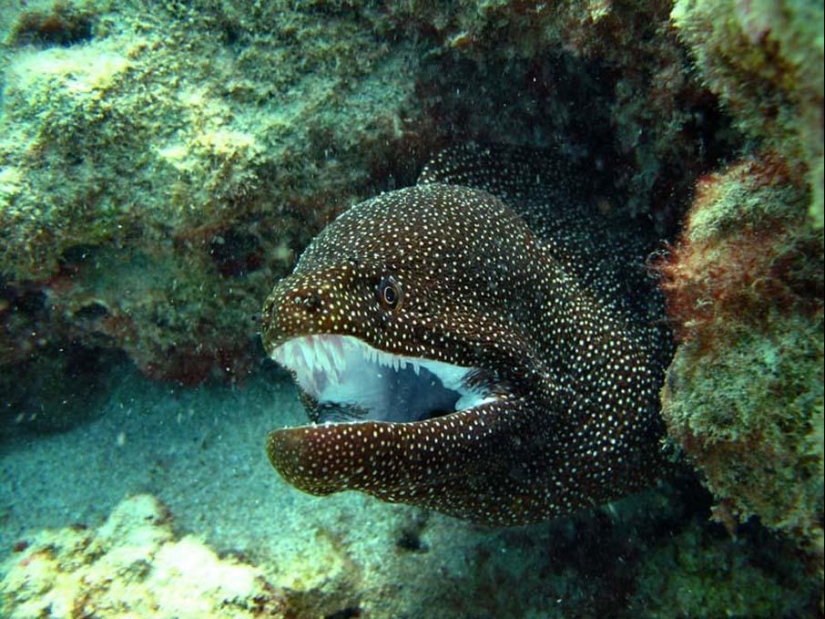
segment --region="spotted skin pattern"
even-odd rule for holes
[[[263,307],[263,342],[270,353],[292,337],[320,334],[353,335],[381,351],[481,369],[478,380],[494,398],[472,408],[412,423],[373,421],[309,425],[272,431],[266,444],[270,460],[286,481],[307,492],[318,495],[357,489],[387,501],[422,506],[479,523],[513,525],[536,522],[613,500],[651,484],[662,471],[658,395],[670,350],[659,297],[642,264],[649,240],[633,227],[601,215],[585,196],[594,193],[585,165],[565,164],[560,156],[519,149],[467,146],[444,152],[428,165],[416,186],[387,193],[352,207],[322,232],[307,249],[292,275],[278,283]],[[391,277],[401,297],[390,305],[375,291]]]

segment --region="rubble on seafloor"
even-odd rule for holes
[[[746,544],[732,540],[718,527],[714,530],[677,508],[678,500],[651,511],[665,496],[629,501],[610,509],[545,526],[500,531],[476,530],[451,519],[411,514],[382,505],[367,512],[383,515],[396,539],[385,539],[385,524],[348,538],[339,531],[316,532],[312,545],[292,549],[293,557],[254,559],[230,552],[222,557],[193,535],[179,536],[169,510],[154,496],[143,494],[123,500],[97,529],[77,525],[25,535],[0,565],[0,614],[11,619],[98,617],[105,618],[152,618],[371,617],[376,619],[426,616],[446,619],[471,616],[519,617],[536,615],[552,617],[587,616],[667,617],[678,616],[776,616],[800,616],[810,611],[812,582],[790,560],[773,565],[764,558],[782,552],[781,543],[751,531],[742,538],[757,535]],[[327,510],[356,528],[344,503]],[[628,607],[616,609],[618,598]]]
[[[150,495],[137,495],[121,502],[98,530],[70,527],[56,531],[44,531],[18,548],[3,568],[4,576],[0,586],[0,606],[8,619],[25,619],[41,617],[192,617],[237,619],[259,617],[285,617],[286,603],[282,592],[269,583],[261,570],[230,558],[221,558],[194,537],[175,538],[168,509]]]

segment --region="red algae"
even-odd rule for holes
[[[822,424],[823,396],[823,245],[821,231],[814,229],[805,211],[811,194],[781,159],[772,154],[743,159],[701,179],[682,234],[666,258],[658,264],[669,315],[680,343],[662,393],[663,413],[670,435],[700,472],[719,504],[714,513],[723,514],[727,528],[735,520],[758,516],[764,524],[795,539],[822,569],[822,446],[815,429]]]
[[[668,311],[678,338],[683,341],[697,340],[703,348],[721,345],[720,338],[732,330],[730,324],[740,322],[753,326],[767,327],[775,311],[785,314],[798,312],[810,315],[822,310],[823,276],[821,238],[806,231],[807,222],[803,214],[804,194],[792,184],[788,167],[774,156],[761,159],[748,159],[735,163],[721,172],[706,175],[697,182],[696,195],[680,239],[656,266],[662,275],[662,287],[666,294]],[[789,211],[778,211],[777,200],[788,207]],[[761,206],[755,212],[749,211],[755,202]],[[794,205],[802,207],[793,215]]]

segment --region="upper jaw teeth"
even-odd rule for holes
[[[391,367],[396,371],[406,368],[408,364],[411,365],[416,375],[420,375],[420,363],[419,359],[411,357],[405,357],[385,352],[363,344],[360,345],[364,360],[368,362],[376,364],[383,367]]]
[[[300,377],[318,379],[321,375],[329,383],[340,383],[345,371],[354,360],[358,359],[369,364],[390,368],[397,372],[411,366],[415,374],[419,377],[422,366],[442,371],[434,371],[438,376],[450,378],[448,368],[456,370],[447,387],[456,387],[471,368],[465,368],[437,361],[392,354],[375,348],[352,336],[310,335],[289,340],[276,348],[270,355],[273,360],[296,373]]]

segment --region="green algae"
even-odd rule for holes
[[[702,180],[681,237],[664,269],[670,316],[676,321],[682,341],[671,364],[663,394],[663,414],[670,436],[685,450],[730,518],[758,516],[763,524],[794,538],[814,556],[822,557],[822,523],[823,505],[822,446],[811,448],[823,396],[823,238],[804,213],[811,192],[794,184],[784,164],[771,157],[752,157],[736,163]]]
[[[822,448],[811,447],[815,432],[818,410],[820,420],[823,401],[823,320],[808,321],[797,317],[778,321],[767,334],[755,329],[741,329],[727,346],[709,355],[700,355],[690,343],[682,345],[671,367],[663,414],[668,421],[670,433],[688,449],[716,497],[727,501],[743,519],[756,514],[765,525],[808,540],[819,539],[823,503]]]
[[[402,41],[391,48],[373,37],[362,15],[285,3],[260,11],[246,12],[232,6],[164,4],[150,10],[137,4],[85,3],[39,3],[3,12],[9,19],[2,53],[5,60],[0,113],[0,275],[14,292],[35,284],[50,292],[46,308],[65,321],[33,325],[51,345],[71,337],[124,350],[150,375],[196,383],[211,376],[238,378],[254,363],[255,313],[271,279],[285,274],[309,239],[341,208],[368,193],[374,168],[392,161],[386,154],[401,137],[413,90],[414,45]],[[10,331],[0,362],[18,360],[32,330]],[[136,255],[125,293],[97,281],[108,272],[123,273],[123,264]],[[59,25],[76,17],[88,25],[88,37],[60,39]],[[108,311],[96,321],[79,320],[92,305]]]
[[[660,619],[674,617],[794,617],[812,614],[811,600],[815,597],[800,595],[800,591],[811,590],[814,586],[792,560],[766,563],[760,555],[766,552],[782,553],[770,540],[752,540],[748,543],[721,537],[693,523],[670,541],[654,549],[642,560],[638,577],[639,586],[632,596],[630,609],[631,615]]]
[[[825,96],[823,18],[823,4],[815,0],[774,2],[763,0],[745,3],[696,0],[676,0],[671,17],[681,37],[690,47],[701,76],[709,88],[718,94],[738,126],[745,134],[761,141],[763,150],[774,151],[787,160],[792,167],[800,166],[812,191],[809,209],[811,218],[817,228],[823,228],[823,100]]]
[[[663,395],[663,415],[671,438],[684,450],[716,498],[715,517],[735,531],[737,521],[756,516],[761,523],[795,541],[822,574],[823,475],[821,433],[816,433],[823,404],[823,238],[805,214],[810,191],[793,183],[784,164],[769,156],[748,158],[702,180],[681,237],[663,271],[669,308],[682,340],[669,369]]]
[[[0,270],[15,278],[40,279],[54,273],[63,250],[74,245],[129,241],[130,235],[159,233],[236,220],[261,211],[269,199],[285,202],[303,195],[310,180],[341,190],[343,194],[369,178],[363,164],[334,165],[329,149],[342,161],[354,156],[353,147],[398,137],[392,120],[410,92],[396,61],[378,67],[363,81],[367,66],[380,65],[388,54],[344,17],[331,23],[296,10],[289,15],[303,17],[304,36],[296,41],[284,34],[299,27],[283,14],[277,31],[265,37],[247,33],[250,43],[237,53],[226,47],[212,17],[189,10],[174,20],[137,13],[116,23],[100,9],[94,39],[87,44],[43,49],[24,48],[11,55],[3,94],[0,209],[4,249]],[[336,45],[332,48],[318,37],[320,27]],[[201,37],[189,37],[190,29],[200,29]],[[343,45],[353,62],[342,57]]]
[[[666,21],[669,4],[634,2],[609,7],[600,2],[565,5],[556,13],[538,5],[467,2],[451,8],[429,3],[380,3],[276,2],[254,5],[210,1],[145,5],[91,0],[86,2],[37,2],[5,10],[3,94],[0,124],[0,274],[15,290],[33,284],[50,292],[61,284],[53,310],[72,321],[77,309],[93,304],[110,309],[110,318],[57,333],[45,323],[34,326],[56,346],[67,337],[103,341],[123,349],[153,376],[198,381],[209,375],[237,376],[219,358],[236,359],[240,372],[254,363],[256,297],[265,294],[266,282],[285,274],[309,239],[342,208],[379,190],[412,181],[422,161],[440,144],[470,139],[548,143],[567,142],[573,155],[592,157],[596,167],[618,159],[619,177],[602,191],[604,207],[639,215],[650,211],[657,195],[663,200],[655,217],[662,227],[669,226],[705,156],[697,117],[713,115],[711,102],[697,102],[698,83],[685,70],[686,56]],[[174,274],[175,282],[145,290],[145,312],[127,312],[117,295],[88,296],[113,254],[144,255],[146,280],[157,281],[152,272]],[[28,335],[22,330],[9,332],[9,356],[0,353],[0,363],[18,360]],[[179,373],[172,370],[179,358],[190,361],[206,350],[201,371]],[[85,250],[97,256],[95,270],[73,258]],[[569,104],[572,99],[587,101],[582,111]],[[181,326],[159,334],[167,323]],[[536,73],[539,55],[546,66]]]

